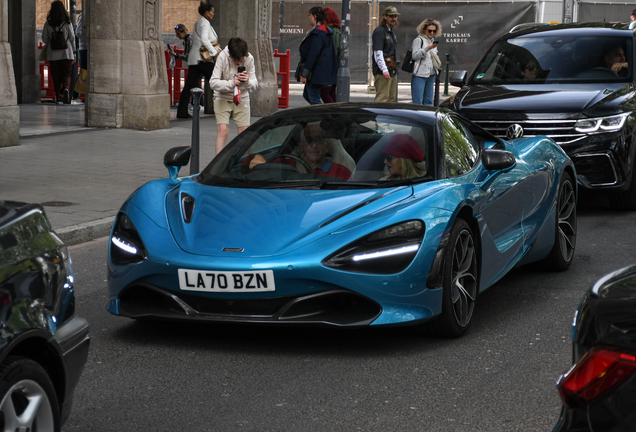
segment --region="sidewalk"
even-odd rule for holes
[[[171,109],[170,129],[145,132],[126,129],[84,128],[84,105],[57,105],[45,102],[41,104],[20,105],[20,122],[21,146],[0,148],[0,199],[39,203],[43,205],[53,228],[69,246],[108,235],[116,213],[127,197],[138,187],[151,180],[169,176],[162,157],[169,148],[191,144],[192,120],[176,119],[176,106]],[[202,114],[200,120],[201,170],[215,155],[216,120],[214,116]],[[367,85],[351,85],[350,102],[373,101],[374,95],[367,93]],[[302,85],[292,84],[290,88],[290,107],[308,105],[302,98]],[[410,87],[401,85],[398,94],[399,102],[410,102]],[[232,123],[228,142],[236,136],[236,128]],[[181,175],[188,175],[190,167],[181,168]],[[252,123],[259,118],[253,117]]]

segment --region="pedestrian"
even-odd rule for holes
[[[441,64],[437,52],[438,42],[433,39],[441,35],[442,31],[440,22],[431,18],[427,18],[418,25],[417,29],[418,35],[412,43],[412,58],[414,62],[414,68],[411,80],[411,87],[412,103],[432,106],[433,104],[435,81],[439,67]]]
[[[46,21],[43,27],[42,40],[46,45],[46,58],[50,65],[49,69],[49,73],[52,80],[55,93],[55,99],[57,104],[71,104],[71,98],[70,88],[72,67],[75,62],[75,38],[72,23],[71,25],[70,17],[62,1],[56,0],[51,3]]]
[[[395,6],[390,6],[385,9],[385,12],[379,26],[374,29],[372,36],[372,47],[373,51],[372,66],[374,78],[374,85],[376,90],[375,99],[376,102],[395,102],[397,94],[397,64],[396,60],[397,46],[398,42],[394,30],[397,25],[397,21],[399,13]]]
[[[333,32],[331,28],[325,25],[326,14],[322,7],[312,7],[309,12],[309,23],[314,27],[307,34],[301,43],[299,48],[301,60],[302,70],[298,78],[301,83],[305,85],[303,93],[303,98],[311,104],[321,104],[321,90],[323,86],[331,86],[336,84],[337,66],[336,57],[331,36]]]
[[[342,35],[341,30],[340,20],[335,11],[331,8],[328,7],[324,9],[326,17],[325,24],[333,31],[332,38],[336,59],[337,66],[334,71],[335,75],[334,79],[337,83],[337,74],[340,61],[339,60],[340,47]],[[331,103],[336,102],[337,96],[336,85],[322,87],[321,92],[321,98],[324,103]]]
[[[179,40],[183,41],[184,47],[184,52],[181,54],[176,53],[172,47],[168,45],[168,54],[172,57],[180,60],[187,66],[188,57],[192,47],[193,43],[192,35],[188,33],[187,27],[183,24],[178,24],[174,27],[175,35]],[[188,113],[188,107],[186,106],[184,110],[183,107],[178,107],[177,113]],[[188,96],[186,103],[189,105],[190,98]],[[183,98],[180,97],[179,104],[180,105]]]
[[[198,10],[201,17],[194,26],[194,30],[192,36],[192,45],[188,55],[188,74],[180,98],[177,111],[177,118],[190,118],[193,116],[188,113],[188,105],[190,98],[190,90],[196,87],[200,88],[200,82],[202,77],[209,81],[215,66],[213,61],[204,61],[199,50],[203,46],[215,57],[221,49],[218,46],[218,38],[216,33],[212,27],[211,22],[214,16],[214,6],[201,0]]]
[[[78,48],[78,57],[80,68],[80,74],[82,73],[81,68],[87,71],[88,67],[88,58],[87,56],[88,44],[86,40],[83,35],[83,12],[78,15],[77,26],[75,30],[75,37]],[[78,103],[79,96],[79,92],[73,91],[73,100]]]
[[[254,89],[259,85],[256,76],[253,56],[249,53],[247,42],[240,38],[231,38],[226,48],[222,50],[218,57],[210,83],[210,87],[214,90],[214,110],[217,124],[216,149],[216,155],[225,147],[229,131],[229,121],[230,115],[236,124],[238,134],[242,133],[250,124],[250,114],[249,91]],[[238,98],[234,97],[238,86]]]
[[[636,9],[632,11],[630,18],[631,21],[629,25],[629,29],[635,29],[636,27]]]

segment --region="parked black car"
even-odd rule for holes
[[[88,322],[75,314],[73,275],[70,256],[62,240],[52,231],[43,209],[39,205],[5,201],[0,202],[0,431],[59,431],[71,410],[73,394],[87,359],[90,339]]]
[[[631,266],[609,274],[600,279],[584,296],[576,312],[573,324],[573,366],[558,379],[557,386],[563,403],[562,414],[553,432],[594,431],[633,431],[636,426],[636,362],[636,266]]]
[[[634,31],[628,29],[628,24],[594,23],[578,23],[557,25],[527,24],[518,26],[495,42],[482,58],[468,79],[466,71],[455,72],[450,79],[451,84],[463,88],[442,105],[458,112],[497,136],[509,138],[523,136],[547,135],[556,141],[575,163],[578,182],[583,189],[609,193],[612,206],[618,209],[636,209],[636,188],[634,136],[636,129],[636,94],[634,64]]]

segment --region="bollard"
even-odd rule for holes
[[[446,70],[445,77],[444,92],[444,96],[450,96],[449,93],[449,62],[450,54],[446,52]]]
[[[196,87],[191,89],[191,93],[193,100],[193,119],[192,126],[191,149],[190,171],[190,175],[199,173],[199,127],[200,105],[200,98],[204,91],[200,88]]]
[[[441,74],[437,73],[435,78],[434,91],[434,97],[433,106],[439,106],[439,98],[440,96],[439,91],[440,79],[440,75]]]

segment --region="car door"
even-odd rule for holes
[[[444,119],[444,143],[446,174],[447,178],[451,178],[466,175],[471,169],[476,168],[472,178],[476,186],[474,212],[480,227],[482,246],[482,286],[488,286],[502,276],[524,254],[523,217],[524,209],[530,189],[531,178],[524,164],[517,163],[510,169],[503,171],[487,171],[480,162],[480,150],[484,142],[492,138],[484,132],[484,136],[479,136],[481,130],[460,117],[449,115]]]

